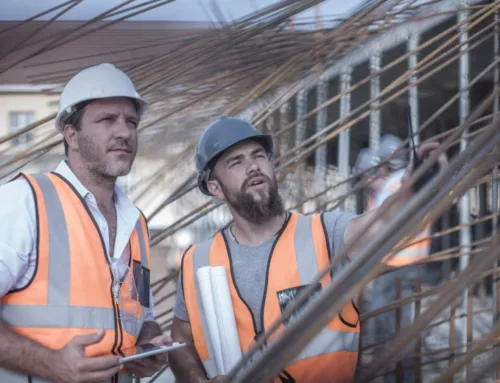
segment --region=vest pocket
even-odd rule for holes
[[[138,296],[133,298],[138,300],[143,307],[150,307],[150,270],[143,266],[142,266],[141,262],[134,260],[133,263],[133,272]]]
[[[308,287],[310,285],[301,285],[282,290],[277,292],[277,297],[280,309],[282,314],[284,312],[288,305],[292,304],[300,294],[302,290]],[[311,303],[316,294],[320,293],[322,289],[322,285],[318,283],[311,294],[291,315],[291,316],[284,321],[284,325],[286,325],[292,320],[303,312],[304,308],[310,303]]]

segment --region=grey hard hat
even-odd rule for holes
[[[371,149],[367,148],[362,148],[359,153],[355,164],[353,168],[354,173],[357,174],[365,171],[377,165],[380,161],[379,156],[374,153]]]
[[[213,168],[217,159],[225,150],[238,143],[248,139],[254,139],[260,142],[271,158],[273,151],[272,136],[263,134],[248,122],[238,118],[221,116],[204,131],[198,141],[196,152],[197,183],[200,190],[207,195],[212,195],[208,190],[206,182],[209,171]]]
[[[379,148],[379,156],[381,161],[384,161],[390,157],[388,164],[389,168],[393,170],[399,169],[407,165],[407,154],[401,149],[397,154],[396,152],[402,145],[403,141],[399,138],[394,135],[390,134],[386,134],[381,138]]]

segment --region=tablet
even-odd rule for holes
[[[125,356],[120,359],[120,363],[124,363],[156,355],[162,353],[173,351],[180,348],[185,347],[185,343],[174,343],[169,346],[158,346],[148,343],[140,345],[122,351]]]

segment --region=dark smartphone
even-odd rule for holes
[[[436,162],[414,183],[413,188],[414,193],[416,193],[424,187],[431,179],[437,175],[440,169],[440,165]],[[413,153],[414,160],[413,165],[413,173],[423,164],[426,159],[418,156],[414,140],[411,118],[411,112],[410,108],[407,109],[408,127],[410,140]]]

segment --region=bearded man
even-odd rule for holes
[[[169,355],[170,364],[178,382],[226,382],[226,377],[218,375],[208,338],[196,275],[197,269],[207,266],[225,266],[241,349],[245,353],[255,340],[264,333],[306,286],[310,285],[320,271],[326,268],[333,257],[341,253],[345,245],[359,242],[360,237],[375,236],[387,222],[382,218],[368,230],[364,230],[367,221],[379,213],[377,208],[359,218],[354,214],[336,211],[306,216],[286,211],[279,194],[277,180],[271,160],[273,149],[272,137],[263,134],[246,121],[236,118],[220,117],[203,132],[197,146],[196,161],[199,189],[205,194],[225,202],[235,222],[211,238],[187,250],[182,260],[172,332],[173,341],[186,342],[188,346]],[[350,302],[339,314],[333,317],[329,323],[273,381],[280,382],[348,383],[353,380],[358,358],[360,325],[358,309]],[[430,143],[421,146],[421,156],[437,148],[438,144]],[[330,283],[335,274],[324,277],[315,291],[323,289]],[[355,256],[355,250],[348,254],[350,259]],[[284,325],[289,325],[291,318]]]

